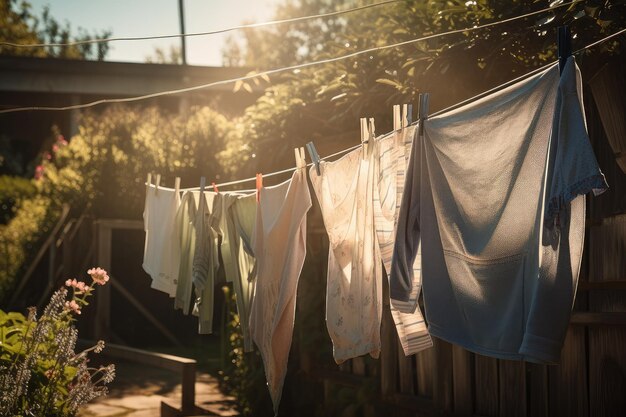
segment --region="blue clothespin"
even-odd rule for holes
[[[306,144],[307,149],[310,155],[312,161],[315,165],[317,174],[321,176],[320,165],[320,159],[319,155],[316,150],[315,145],[312,143],[314,142],[310,142]]]
[[[407,104],[407,111],[406,118],[407,126],[410,126],[412,122],[412,113],[413,109],[412,104]]]
[[[428,115],[429,95],[428,93],[420,93],[419,96],[418,118],[419,122],[419,135],[422,136],[424,131],[424,123],[427,119]]]
[[[564,68],[568,58],[571,56],[571,34],[570,30],[568,26],[561,26],[557,28],[557,44],[559,63],[559,69],[560,75]]]

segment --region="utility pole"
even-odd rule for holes
[[[179,0],[179,9],[180,27],[181,37],[181,50],[182,64],[185,65],[187,64],[186,55],[186,48],[185,29],[184,6],[184,0]]]

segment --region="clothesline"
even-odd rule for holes
[[[180,34],[154,35],[150,36],[128,37],[114,37],[95,39],[87,39],[63,43],[35,43],[27,44],[7,42],[0,42],[0,45],[23,48],[60,47],[79,46],[79,45],[120,41],[135,41],[161,39],[191,37],[212,35],[224,33],[237,30],[277,25],[330,17],[350,13],[380,6],[403,1],[404,0],[388,0],[380,2],[338,11],[278,20],[240,25],[226,28],[209,31]]]
[[[159,97],[196,91],[220,85],[229,84],[234,82],[251,80],[264,75],[272,75],[278,73],[297,70],[322,64],[336,62],[365,54],[371,53],[437,38],[460,33],[469,32],[503,24],[532,16],[561,7],[568,5],[570,6],[584,0],[574,0],[574,1],[513,17],[472,27],[452,30],[436,34],[429,35],[392,44],[369,48],[344,55],[336,57],[303,63],[275,69],[267,70],[241,77],[234,78],[178,89],[163,91],[140,96],[112,99],[102,99],[87,103],[68,106],[56,107],[31,106],[27,107],[20,107],[0,110],[0,114],[25,111],[61,111],[74,110],[88,108],[103,104],[132,102]]]

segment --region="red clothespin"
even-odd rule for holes
[[[218,188],[215,182],[212,182],[213,191],[216,193],[219,193]]]
[[[261,173],[257,173],[256,176],[256,199],[258,204],[260,201],[260,190],[263,186],[263,178]]]

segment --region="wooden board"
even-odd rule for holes
[[[586,328],[579,326],[570,326],[567,333],[562,351],[559,365],[549,367],[549,415],[557,417],[588,417],[588,398],[585,335]]]
[[[487,417],[494,417],[498,416],[499,403],[498,386],[498,363],[496,359],[491,358],[477,354],[474,354],[474,365],[475,371],[474,375],[475,391],[475,414]]]
[[[381,393],[383,398],[391,396],[397,392],[398,361],[397,357],[398,349],[396,340],[395,327],[389,308],[384,305],[381,332],[381,340],[382,344],[380,365],[381,367]]]
[[[452,358],[452,345],[449,343],[437,338],[433,338],[434,348],[434,358],[433,401],[436,409],[444,414],[453,412],[453,384],[452,379],[453,375]]]
[[[433,394],[433,376],[434,354],[434,348],[432,347],[420,352],[415,355],[415,361],[417,393],[418,396],[432,398]]]
[[[532,363],[526,363],[528,386],[528,416],[535,417],[549,417],[548,404],[548,370],[546,365],[540,365]]]
[[[413,356],[406,357],[400,343],[397,343],[398,370],[399,378],[399,392],[403,394],[414,394],[414,376],[415,368]]]
[[[526,417],[526,386],[525,363],[521,361],[499,360],[499,415],[503,417]]]
[[[459,346],[453,345],[452,348],[453,370],[453,383],[454,409],[455,415],[468,416],[472,414],[473,409],[472,386],[473,380],[472,369],[472,354]]]

